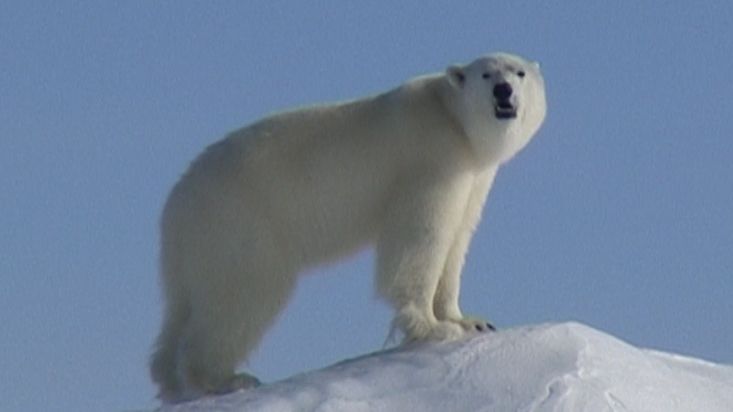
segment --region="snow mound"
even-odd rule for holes
[[[345,361],[321,370],[310,372],[259,388],[162,408],[166,412],[229,411],[316,411],[320,412],[351,411],[612,411],[667,412],[684,411],[733,412],[733,366],[715,364],[692,358],[637,348],[601,332],[577,323],[564,323],[515,328],[449,343],[428,343],[384,351]]]

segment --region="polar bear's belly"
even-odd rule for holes
[[[308,266],[332,260],[353,252],[373,240],[380,229],[379,223],[383,220],[381,215],[388,200],[388,194],[384,189],[384,184],[379,184],[373,179],[374,175],[362,174],[352,169],[343,170],[348,176],[317,175],[296,177],[280,182],[279,188],[270,192],[268,203],[273,206],[268,210],[269,218],[282,234],[292,252],[297,254]]]

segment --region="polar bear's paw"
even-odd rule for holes
[[[404,336],[403,344],[407,344],[424,341],[447,341],[459,339],[466,334],[464,329],[459,325],[453,322],[445,321],[434,321],[416,324],[416,323],[411,324],[412,327],[403,328]]]
[[[260,386],[261,384],[260,380],[253,376],[245,373],[237,374],[229,381],[229,388],[233,391],[252,388]]]
[[[261,385],[261,382],[255,377],[251,375],[244,373],[234,375],[228,383],[227,392],[231,391],[235,391],[243,389],[247,389],[257,387]]]
[[[455,340],[465,335],[465,328],[456,322],[439,320],[435,319],[435,317],[418,310],[415,307],[409,306],[400,311],[394,319],[392,327],[401,331],[404,335],[403,343],[407,344],[409,343],[423,341],[438,341]]]
[[[224,394],[241,390],[254,388],[260,386],[261,382],[255,377],[245,373],[241,373],[232,376],[224,382],[213,386],[207,387],[205,390],[206,393],[217,395]]]
[[[435,324],[434,324],[428,335],[428,340],[446,341],[459,339],[465,335],[465,330],[458,325],[452,322],[446,321],[439,321]]]

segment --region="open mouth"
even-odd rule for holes
[[[501,100],[496,103],[494,107],[495,113],[496,118],[501,119],[512,119],[517,117],[516,107],[508,101],[504,100]]]

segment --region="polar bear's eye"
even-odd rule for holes
[[[517,72],[517,76],[521,78],[524,78],[525,76],[525,72],[521,70]]]
[[[485,79],[489,79],[491,77],[490,73],[486,72],[487,73],[483,73],[482,78]]]

